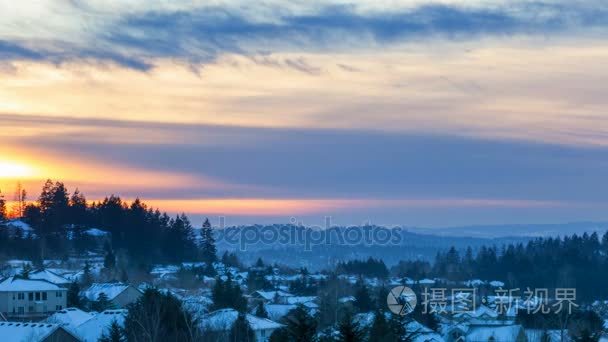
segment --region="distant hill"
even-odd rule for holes
[[[438,236],[455,237],[495,238],[506,237],[540,237],[559,236],[597,232],[601,235],[608,231],[608,222],[571,222],[573,223],[549,224],[527,224],[483,225],[461,226],[437,228],[430,228],[408,227],[407,230],[414,233],[429,234]]]

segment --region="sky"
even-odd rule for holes
[[[608,113],[608,39],[608,4],[581,0],[509,1],[348,0],[264,1],[52,0],[41,2],[0,2],[0,141],[0,189],[10,200],[16,181],[21,181],[34,201],[45,178],[64,181],[71,190],[78,188],[92,201],[114,193],[129,201],[137,197],[170,213],[185,212],[197,220],[225,216],[228,224],[289,222],[292,217],[307,224],[319,224],[329,215],[336,224],[374,223],[387,225],[446,226],[454,225],[608,220]]]

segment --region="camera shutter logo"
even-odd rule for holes
[[[395,314],[402,315],[407,315],[413,311],[417,303],[417,299],[416,295],[413,290],[408,287],[402,286],[397,286],[392,289],[387,296],[387,303],[389,310]]]

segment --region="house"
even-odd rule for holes
[[[316,301],[318,299],[317,296],[287,296],[285,297],[280,297],[279,302],[283,304],[301,304],[312,303]]]
[[[105,293],[109,300],[116,309],[124,308],[129,304],[136,301],[142,294],[140,290],[133,286],[125,283],[94,283],[87,290],[82,291],[82,295],[90,301],[96,301],[101,293]]]
[[[201,325],[204,332],[206,332],[210,338],[209,340],[218,341],[227,341],[232,326],[237,319],[238,315],[237,311],[233,309],[221,309],[203,316]],[[250,314],[246,314],[246,318],[255,335],[255,340],[261,342],[268,341],[273,332],[283,326],[283,325],[268,319],[257,317]]]
[[[66,307],[67,299],[67,289],[44,280],[27,279],[17,276],[12,276],[0,281],[0,311],[6,317],[20,320],[24,319],[39,319],[47,316]]]
[[[296,309],[299,306],[295,304],[279,304],[265,303],[264,308],[268,314],[268,318],[274,321],[280,321],[284,317],[292,310]],[[309,314],[313,316],[317,313],[318,305],[311,302],[306,303],[302,304]],[[254,314],[257,310],[257,306],[250,311],[251,314]]]
[[[75,330],[76,334],[81,338],[83,342],[97,342],[103,334],[108,334],[111,325],[115,320],[122,328],[124,325],[125,318],[127,314],[127,310],[123,309],[117,310],[106,310],[93,316],[93,317],[76,327]]]
[[[275,299],[280,301],[282,298],[289,297],[293,297],[292,293],[278,290],[280,291],[255,291],[255,292],[251,294],[251,299],[266,302],[270,302],[275,300]]]
[[[0,322],[0,337],[3,342],[21,342],[25,341],[32,342],[82,342],[82,340],[76,335],[58,324],[40,323],[5,322]]]
[[[56,312],[45,320],[46,323],[60,324],[65,327],[72,329],[74,329],[94,316],[93,314],[83,311],[77,308],[67,308]]]
[[[67,287],[71,284],[70,280],[66,279],[66,278],[47,269],[44,269],[30,272],[28,276],[29,279],[44,280],[62,287]]]

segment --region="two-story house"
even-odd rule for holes
[[[11,276],[0,281],[0,311],[7,317],[15,319],[40,319],[66,307],[67,299],[67,289],[44,280],[34,279],[28,279],[17,276]]]

